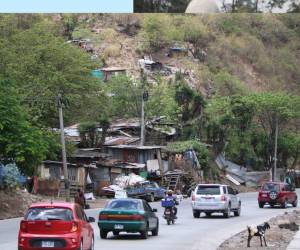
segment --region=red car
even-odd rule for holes
[[[94,250],[94,232],[90,223],[96,220],[92,217],[88,218],[82,208],[78,204],[63,202],[45,202],[31,205],[22,221],[20,222],[20,226],[18,240],[18,250],[27,250],[32,249],[37,250],[41,249],[70,250]]]
[[[288,204],[292,204],[294,206],[292,207],[297,207],[297,195],[293,186],[286,183],[276,182],[268,182],[264,184],[263,184],[260,191],[259,190],[258,200],[258,204],[260,208],[263,208],[266,203],[267,203],[272,207],[276,205],[280,205],[282,208],[286,208]]]

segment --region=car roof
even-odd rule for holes
[[[263,182],[263,186],[265,184],[278,184],[278,185],[282,184],[282,185],[286,183],[282,182],[275,182],[269,181],[264,183]]]
[[[132,198],[120,198],[116,199],[112,199],[111,201],[119,200],[124,201],[124,200],[137,201],[144,201],[142,199]]]
[[[73,209],[75,207],[75,203],[59,201],[52,201],[48,202],[50,201],[46,202],[41,202],[35,203],[30,206],[30,208],[34,208],[49,207],[59,207]]]
[[[201,183],[196,186],[229,186],[227,185],[215,183],[209,183],[203,184]]]

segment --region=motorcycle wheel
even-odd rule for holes
[[[171,222],[168,218],[167,223],[169,226],[171,223]]]
[[[175,220],[172,220],[172,224],[175,224]]]

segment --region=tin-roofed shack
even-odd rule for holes
[[[103,74],[103,79],[104,81],[108,81],[114,76],[121,74],[126,74],[126,68],[118,67],[105,67],[107,68],[102,68],[101,70]]]
[[[42,164],[38,166],[38,177],[39,175],[38,187],[36,187],[37,192],[41,194],[48,195],[57,195],[61,194],[64,190],[63,179],[63,163],[58,161],[54,161],[46,160]],[[67,163],[68,171],[68,178],[70,182],[71,187],[71,191],[77,190],[75,188],[83,188],[85,184],[86,171],[84,165],[80,165],[71,163]],[[72,189],[73,186],[73,190]]]
[[[169,48],[169,51],[168,56],[171,57],[183,57],[188,56],[188,49],[184,47],[177,45],[172,46],[174,47]]]

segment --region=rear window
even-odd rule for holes
[[[265,191],[275,191],[279,192],[280,190],[280,186],[279,184],[271,183],[266,183],[262,186],[262,190]]]
[[[209,186],[198,186],[197,193],[199,195],[220,195],[220,186],[215,185],[211,185]]]
[[[25,216],[25,219],[28,220],[55,220],[72,221],[73,219],[73,215],[72,210],[65,208],[30,208]]]
[[[130,200],[113,200],[105,207],[109,209],[124,210],[139,210],[141,209],[141,205],[140,201]]]

